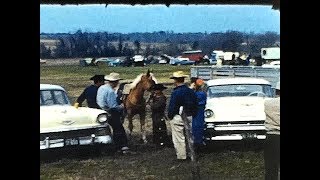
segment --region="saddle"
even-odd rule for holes
[[[128,95],[129,94],[131,89],[132,89],[131,83],[127,84],[125,84],[123,88],[122,94],[124,95]]]

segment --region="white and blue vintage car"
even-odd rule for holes
[[[58,85],[44,84],[40,84],[40,150],[70,146],[105,144],[106,145],[112,143],[112,134],[110,125],[108,123],[108,114],[103,110],[84,107],[75,107],[71,105],[67,95],[65,89]]]
[[[208,80],[207,83],[207,93],[208,97],[205,112],[205,121],[206,125],[205,132],[205,140],[240,140],[249,138],[258,139],[265,139],[265,128],[264,124],[266,117],[264,110],[264,102],[266,98],[271,98],[274,96],[274,92],[269,82],[263,79],[253,78],[243,78],[239,77],[231,78],[227,78]]]

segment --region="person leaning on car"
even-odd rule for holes
[[[86,100],[87,102],[88,107],[93,108],[100,109],[100,108],[96,101],[97,92],[99,87],[105,83],[104,75],[95,75],[89,79],[94,81],[94,84],[90,85],[91,86],[86,87],[79,97],[77,98],[76,103],[79,103],[76,105],[75,103],[75,106],[79,106],[81,107],[83,102]]]
[[[265,148],[264,152],[265,172],[265,180],[276,180],[279,178],[280,158],[280,81],[279,81],[276,86],[276,98],[269,99],[265,101],[265,109],[266,117],[265,126],[267,131],[266,136]]]
[[[100,86],[97,92],[97,103],[100,107],[101,109],[105,110],[110,113],[111,117],[111,119],[108,123],[112,126],[113,132],[113,137],[116,148],[121,149],[122,153],[126,153],[129,149],[127,146],[128,142],[125,130],[122,124],[120,118],[122,110],[123,112],[124,105],[122,104],[118,104],[117,99],[117,95],[115,91],[115,89],[118,85],[120,80],[121,80],[120,75],[117,73],[112,72],[104,77],[105,79],[108,83],[104,84],[105,85]]]

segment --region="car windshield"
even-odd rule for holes
[[[68,98],[65,92],[61,90],[40,90],[40,106],[58,105],[70,105],[70,103]]]
[[[270,85],[258,84],[233,84],[231,85],[222,85],[212,86],[208,87],[207,93],[209,98],[225,97],[234,96],[260,96],[273,97],[273,91]]]

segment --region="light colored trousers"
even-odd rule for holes
[[[187,118],[186,118],[188,122],[184,122],[181,116],[182,115],[175,115],[171,121],[170,122],[171,127],[172,131],[172,139],[175,149],[177,157],[177,159],[186,159],[187,157],[187,155],[186,140],[188,144],[188,151],[193,150],[193,145],[192,126],[192,116],[187,116]]]

